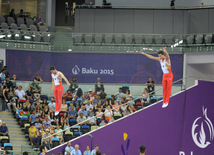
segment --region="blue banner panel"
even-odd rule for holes
[[[6,50],[6,59],[8,70],[12,77],[12,74],[16,74],[18,80],[32,81],[38,73],[45,82],[50,82],[51,80],[49,69],[50,66],[53,65],[60,71],[69,79],[74,76],[76,77],[79,83],[94,83],[99,76],[104,83],[122,83],[139,84],[143,84],[147,82],[150,77],[159,85],[162,81],[162,73],[159,62],[150,59],[140,54],[124,54],[102,53],[66,53],[44,52],[28,51]],[[175,81],[183,77],[183,54],[174,54],[170,56],[172,64],[172,71],[174,75],[174,81]]]

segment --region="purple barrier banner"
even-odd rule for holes
[[[213,94],[214,82],[209,82],[199,81],[198,85],[190,89],[172,97],[171,97],[169,106],[165,109],[161,109],[162,103],[159,103],[120,120],[90,133],[93,137],[92,141],[93,147],[97,144],[99,145],[99,149],[103,154],[112,155],[138,155],[139,146],[144,145],[146,146],[146,155],[210,155],[214,154],[214,113]],[[70,142],[72,146],[78,143],[82,152],[86,150],[87,145],[91,146],[91,139],[86,135]],[[64,151],[66,144],[47,152],[50,153],[57,154]]]
[[[102,82],[107,83],[116,83],[139,84],[145,84],[150,77],[158,84],[162,83],[162,73],[159,62],[150,59],[140,54],[123,54],[101,53],[64,53],[44,52],[28,51],[6,50],[6,60],[8,68],[11,74],[17,74],[18,80],[25,80],[30,81],[34,79],[38,73],[45,82],[50,82],[51,80],[49,68],[52,65],[56,66],[57,70],[63,72],[65,76],[69,79],[74,76],[76,77],[79,83],[94,83],[99,76]],[[182,78],[183,72],[183,54],[172,54],[170,56],[172,64],[172,71],[174,75],[174,81]]]

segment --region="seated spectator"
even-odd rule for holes
[[[12,18],[16,19],[16,16],[14,12],[16,11],[13,9],[12,8],[10,14],[9,12],[9,17],[14,17]]]
[[[65,148],[65,155],[70,155],[71,153],[74,149],[71,145],[71,143],[69,142],[67,142],[67,146]]]
[[[104,89],[103,81],[102,83],[100,78],[97,78],[97,81],[95,83],[95,93],[96,93],[102,89]]]
[[[107,106],[109,107],[105,110],[105,114],[103,115],[105,115],[105,119],[107,123],[108,123],[111,118],[112,115],[113,117],[113,113],[112,110],[110,106]]]
[[[76,78],[74,77],[72,77],[69,81],[70,84],[69,89],[72,93],[74,93],[76,88],[78,88],[78,82]]]
[[[22,8],[19,13],[16,15],[21,18],[25,18],[25,14],[24,13]]]
[[[12,98],[10,97],[13,96],[14,90],[13,92],[13,87],[9,87],[8,94],[8,99]]]
[[[68,121],[68,115],[66,111],[64,114],[63,112],[63,116],[61,118],[61,124],[64,120]]]
[[[87,112],[90,110],[88,109],[93,109],[94,107],[91,103],[91,102],[92,101],[88,100],[86,105],[85,106]]]
[[[13,94],[9,99],[9,103],[8,101],[7,106],[10,112],[12,111],[13,107],[17,108],[16,107],[17,102],[18,103],[19,98],[14,91]]]
[[[43,110],[40,117],[41,122],[42,120],[42,123],[45,119],[45,114]]]
[[[120,106],[121,112],[124,116],[126,115],[125,112],[127,108],[127,104],[124,104],[124,100],[122,99],[120,103],[121,108]]]
[[[44,98],[43,102],[40,103],[40,106],[43,110],[45,106],[48,105],[46,98],[45,100]]]
[[[111,116],[111,118],[108,123],[111,123],[115,121],[113,116]]]
[[[36,112],[36,113],[40,118],[42,111],[41,107],[37,105],[35,108]]]
[[[49,129],[52,125],[47,115],[45,118],[45,119],[42,124],[43,124],[44,129]]]
[[[92,108],[90,108],[87,114],[87,117],[90,116],[91,111],[93,114],[93,116],[95,116]]]
[[[33,82],[42,83],[43,81],[40,76],[41,75],[37,75],[34,79]]]
[[[103,119],[103,111],[102,113],[101,109],[100,107],[96,113],[97,118],[96,116],[97,120],[97,124],[98,124],[102,121],[100,120]]]
[[[55,122],[55,128],[58,124],[60,128],[62,127],[61,123],[59,119],[56,119]]]
[[[62,130],[59,125],[57,125],[55,130],[54,130],[56,134],[55,137],[59,139],[59,140],[60,145],[63,139],[63,134]]]
[[[83,155],[91,155],[90,146],[87,146],[86,149],[86,151],[84,151]]]
[[[45,109],[43,110],[46,116],[48,115],[49,116],[50,115],[49,108],[47,105],[43,108]]]
[[[72,101],[72,97],[73,98],[70,90],[66,90],[68,91],[63,95],[63,99],[65,99],[67,101]]]
[[[69,105],[68,111],[71,110],[72,105],[76,111],[76,108],[75,108],[73,103],[71,101],[70,103],[70,107]]]
[[[33,110],[33,114],[30,115],[29,122],[35,122],[36,121],[36,117],[38,117],[37,113],[36,115],[36,110]]]
[[[45,132],[44,127],[42,125],[40,129],[37,129],[37,133],[38,137],[41,137],[42,139],[42,137]]]
[[[88,92],[89,98],[90,96],[90,101],[92,102],[95,98],[96,93],[92,91],[91,87]]]
[[[39,117],[36,117],[35,119],[34,126],[38,129],[40,129],[42,126],[42,124],[40,120],[39,121]]]
[[[48,150],[52,148],[52,139],[51,135],[49,131],[49,129],[46,129],[44,134],[42,136],[42,144],[46,146]],[[50,138],[47,138],[48,137]],[[49,148],[49,146],[50,146],[50,147]]]
[[[114,102],[116,99],[114,95],[111,95],[111,98],[109,99],[109,103],[111,106],[115,103]]]
[[[153,95],[155,92],[152,91],[155,91],[155,82],[151,79],[153,78],[149,78],[149,81],[146,83],[149,94],[151,92],[154,92],[150,94],[151,95]]]
[[[79,144],[78,146],[76,143],[75,148],[71,153],[70,155],[82,155],[81,151],[79,149]]]
[[[101,89],[100,92],[99,96],[102,106],[104,104],[107,99],[107,95],[104,91],[104,89]]]
[[[2,122],[2,125],[0,127],[0,136],[7,136],[8,138],[9,139],[10,139],[9,134],[9,132],[8,127],[7,127],[5,122]]]
[[[36,87],[34,92],[33,93],[34,98],[33,96],[34,100],[40,100],[40,98],[41,92],[40,92],[38,87]]]
[[[81,123],[81,124],[79,124],[81,126],[88,123],[86,122],[86,117],[83,115],[83,113],[80,113],[80,115],[77,117],[77,123]],[[81,123],[82,122],[82,123]]]
[[[62,129],[67,131],[63,131],[63,132],[70,131],[69,127],[70,127],[67,120],[65,119],[64,118],[62,125]],[[69,130],[66,130],[67,129]]]
[[[33,87],[29,86],[27,91],[25,93],[25,97],[28,99],[32,99],[33,97],[33,93],[32,88]]]
[[[80,88],[78,88],[75,101],[76,101],[76,108],[80,107],[83,103],[83,96],[82,89]]]
[[[148,90],[149,89],[145,88],[143,93],[142,94],[142,102],[141,100],[142,104],[143,106],[146,102],[147,104],[149,100],[149,95]]]
[[[109,105],[112,109],[112,104],[111,106],[107,100],[106,100],[104,105],[103,106],[103,111],[105,111]]]
[[[31,105],[28,99],[26,99],[26,101],[23,105],[23,111],[27,111],[30,112],[31,110]]]
[[[72,104],[71,109],[69,109],[68,114],[69,119],[72,119],[77,117],[77,112],[74,107]]]
[[[101,105],[101,99],[96,106],[95,104],[95,108],[94,108],[96,113],[96,110],[97,112],[100,107],[101,111],[103,111],[103,105]]]
[[[118,103],[116,99],[114,102],[114,105],[111,106],[114,108],[114,114],[120,114],[120,105],[119,107]]]
[[[2,97],[2,112],[6,112],[6,106],[8,102],[8,94],[9,88],[8,90],[7,85],[5,85],[3,86]]]
[[[133,100],[133,96],[130,94],[130,90],[128,89],[127,88],[126,92],[125,96],[124,94],[125,102],[132,101]]]
[[[50,130],[50,134],[52,134],[53,136],[54,132],[54,128],[56,127],[52,126],[51,126],[49,130]],[[54,138],[54,136],[51,137]]]
[[[14,73],[11,79],[10,77],[10,80],[13,84],[13,89],[17,88],[16,87],[16,75]]]
[[[83,101],[85,102],[86,100],[86,102],[90,100],[90,95],[89,97],[88,92],[85,92],[84,95]]]
[[[55,112],[55,105],[54,98],[52,96],[51,101],[48,105],[50,110],[50,112]]]
[[[102,119],[100,124],[99,125],[100,127],[106,125],[105,121],[106,120]]]
[[[81,108],[78,112],[78,117],[82,112],[84,116],[87,116],[87,112],[84,105],[83,104]]]
[[[122,92],[122,88],[119,88],[119,92],[118,92],[114,95],[117,101],[120,102],[123,97],[124,97],[124,93]],[[112,103],[113,103],[113,102],[112,101]]]
[[[36,100],[34,104],[33,105],[33,109],[37,108],[36,107],[36,106],[40,106],[39,100]]]
[[[44,23],[44,22],[40,16],[39,15],[38,13],[36,16],[36,18],[34,18],[34,23],[39,27],[41,26],[39,25],[44,25],[46,28],[46,23]]]
[[[31,123],[30,125],[29,132],[29,136],[31,144],[32,145],[33,145],[32,138],[37,137],[37,130],[35,126],[34,127],[34,123]]]
[[[63,112],[67,112],[68,108],[67,103],[66,105],[66,101],[67,100],[63,99],[61,107],[61,110],[59,111]]]
[[[90,117],[89,115],[88,120],[89,118],[88,123],[91,127],[92,126],[97,124],[96,119],[97,118],[91,118],[94,117],[93,114],[93,112],[90,112]]]
[[[94,106],[98,104],[99,100],[99,96],[97,95],[95,95],[93,101],[92,100],[92,105],[94,105]]]
[[[50,116],[50,120],[52,125],[56,125],[55,122],[56,118],[53,111],[52,113],[51,111]]]

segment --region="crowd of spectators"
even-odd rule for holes
[[[95,87],[95,92],[91,89],[84,92],[78,84],[77,80],[74,76],[69,82],[72,83],[70,87],[62,97],[63,97],[60,114],[57,116],[54,115],[55,109],[55,105],[54,98],[51,98],[50,101],[45,98],[41,98],[41,90],[36,84],[35,89],[31,84],[25,92],[22,88],[22,86],[18,86],[14,83],[8,87],[8,80],[15,81],[16,77],[15,74],[10,80],[9,76],[9,72],[7,70],[5,66],[0,75],[2,86],[1,90],[2,94],[2,102],[3,100],[2,111],[5,112],[6,110],[6,104],[9,111],[24,115],[28,117],[30,125],[28,132],[29,134],[30,144],[33,145],[33,138],[38,137],[42,138],[42,144],[44,144],[48,150],[52,148],[52,138],[58,138],[60,145],[63,141],[65,131],[63,133],[62,130],[71,131],[66,129],[71,126],[70,119],[76,119],[76,123],[80,123],[79,126],[81,127],[85,125],[90,126],[104,126],[110,123],[115,121],[114,115],[124,116],[128,115],[136,111],[135,103],[129,89],[126,90],[126,93],[123,93],[122,88],[119,88],[118,92],[111,96],[111,98],[108,98],[104,90],[104,85],[98,77]],[[150,87],[154,86],[154,82],[150,80],[147,82],[148,88],[145,88],[142,94],[142,105],[148,102],[149,98],[149,93]],[[0,128],[0,135],[5,134],[9,136],[4,127],[4,122]],[[38,83],[43,82],[42,78],[38,74],[33,81]],[[78,146],[75,146],[74,150],[78,151]],[[87,148],[88,150],[91,148]]]

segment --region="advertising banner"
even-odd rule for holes
[[[49,69],[50,66],[53,65],[60,71],[69,79],[74,76],[76,77],[79,83],[94,83],[99,76],[102,82],[107,83],[114,83],[137,84],[144,84],[151,78],[158,84],[162,83],[162,72],[160,66],[160,62],[152,60],[143,55],[139,54],[131,54],[98,53],[76,53],[44,52],[28,51],[6,50],[6,57],[8,69],[11,74],[17,74],[17,80],[32,81],[38,73],[45,82],[50,82],[51,80]],[[170,55],[172,66],[172,71],[174,75],[174,81],[175,81],[183,77],[183,54],[172,54]]]

